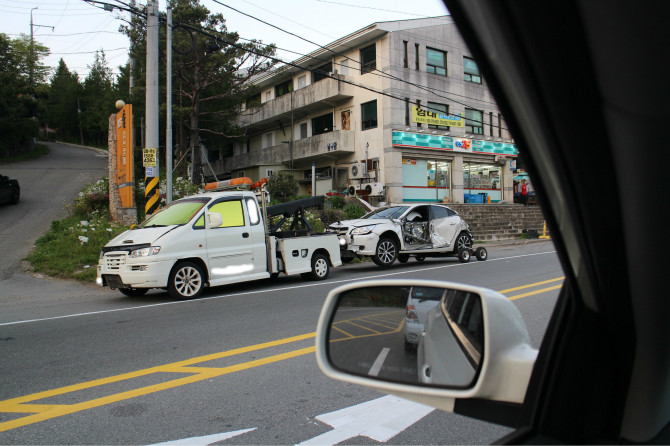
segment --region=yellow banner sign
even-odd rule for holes
[[[464,121],[462,115],[453,115],[426,110],[419,107],[413,107],[413,122],[439,126],[460,127],[464,127]]]
[[[116,147],[117,169],[117,185],[119,189],[120,198],[122,207],[134,207],[133,152],[133,139],[132,124],[133,120],[132,113],[132,104],[126,104],[116,115]]]
[[[157,167],[157,158],[158,148],[143,148],[143,167]]]

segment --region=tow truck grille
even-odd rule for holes
[[[125,263],[125,254],[107,254],[105,258],[106,265],[108,270],[119,270]]]

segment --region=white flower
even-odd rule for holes
[[[86,243],[89,241],[88,237],[82,236],[80,236],[78,237],[81,243],[81,244]]]
[[[113,233],[113,229],[111,228],[106,228],[107,231],[111,233],[112,231]]]
[[[87,221],[80,221],[80,225],[83,226],[88,226],[89,224],[89,222]]]

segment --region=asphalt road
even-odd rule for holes
[[[446,413],[399,405],[393,407],[379,392],[327,379],[318,369],[313,352],[315,324],[327,292],[337,285],[367,278],[436,279],[468,283],[502,291],[515,302],[527,322],[533,344],[539,346],[562,282],[562,271],[550,241],[525,245],[489,247],[489,261],[460,264],[454,259],[407,263],[383,270],[371,263],[335,268],[326,282],[303,282],[300,278],[288,277],[209,289],[200,300],[177,302],[156,290],[140,298],[129,298],[106,289],[87,288],[90,292],[68,297],[67,292],[55,300],[35,297],[25,305],[4,306],[0,319],[0,444],[150,444],[231,432],[239,434],[223,442],[230,444],[296,444],[312,440],[318,444],[379,444],[374,433],[357,431],[356,423],[340,426],[325,414],[356,406],[347,419],[360,419],[363,426],[390,424],[398,430],[383,442],[390,444],[490,443],[510,431],[505,428]],[[190,443],[208,444],[223,436]],[[378,403],[382,410],[367,407]]]

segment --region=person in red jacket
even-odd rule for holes
[[[521,192],[521,200],[524,205],[527,205],[528,203],[527,181],[524,179],[523,181],[522,179]]]

